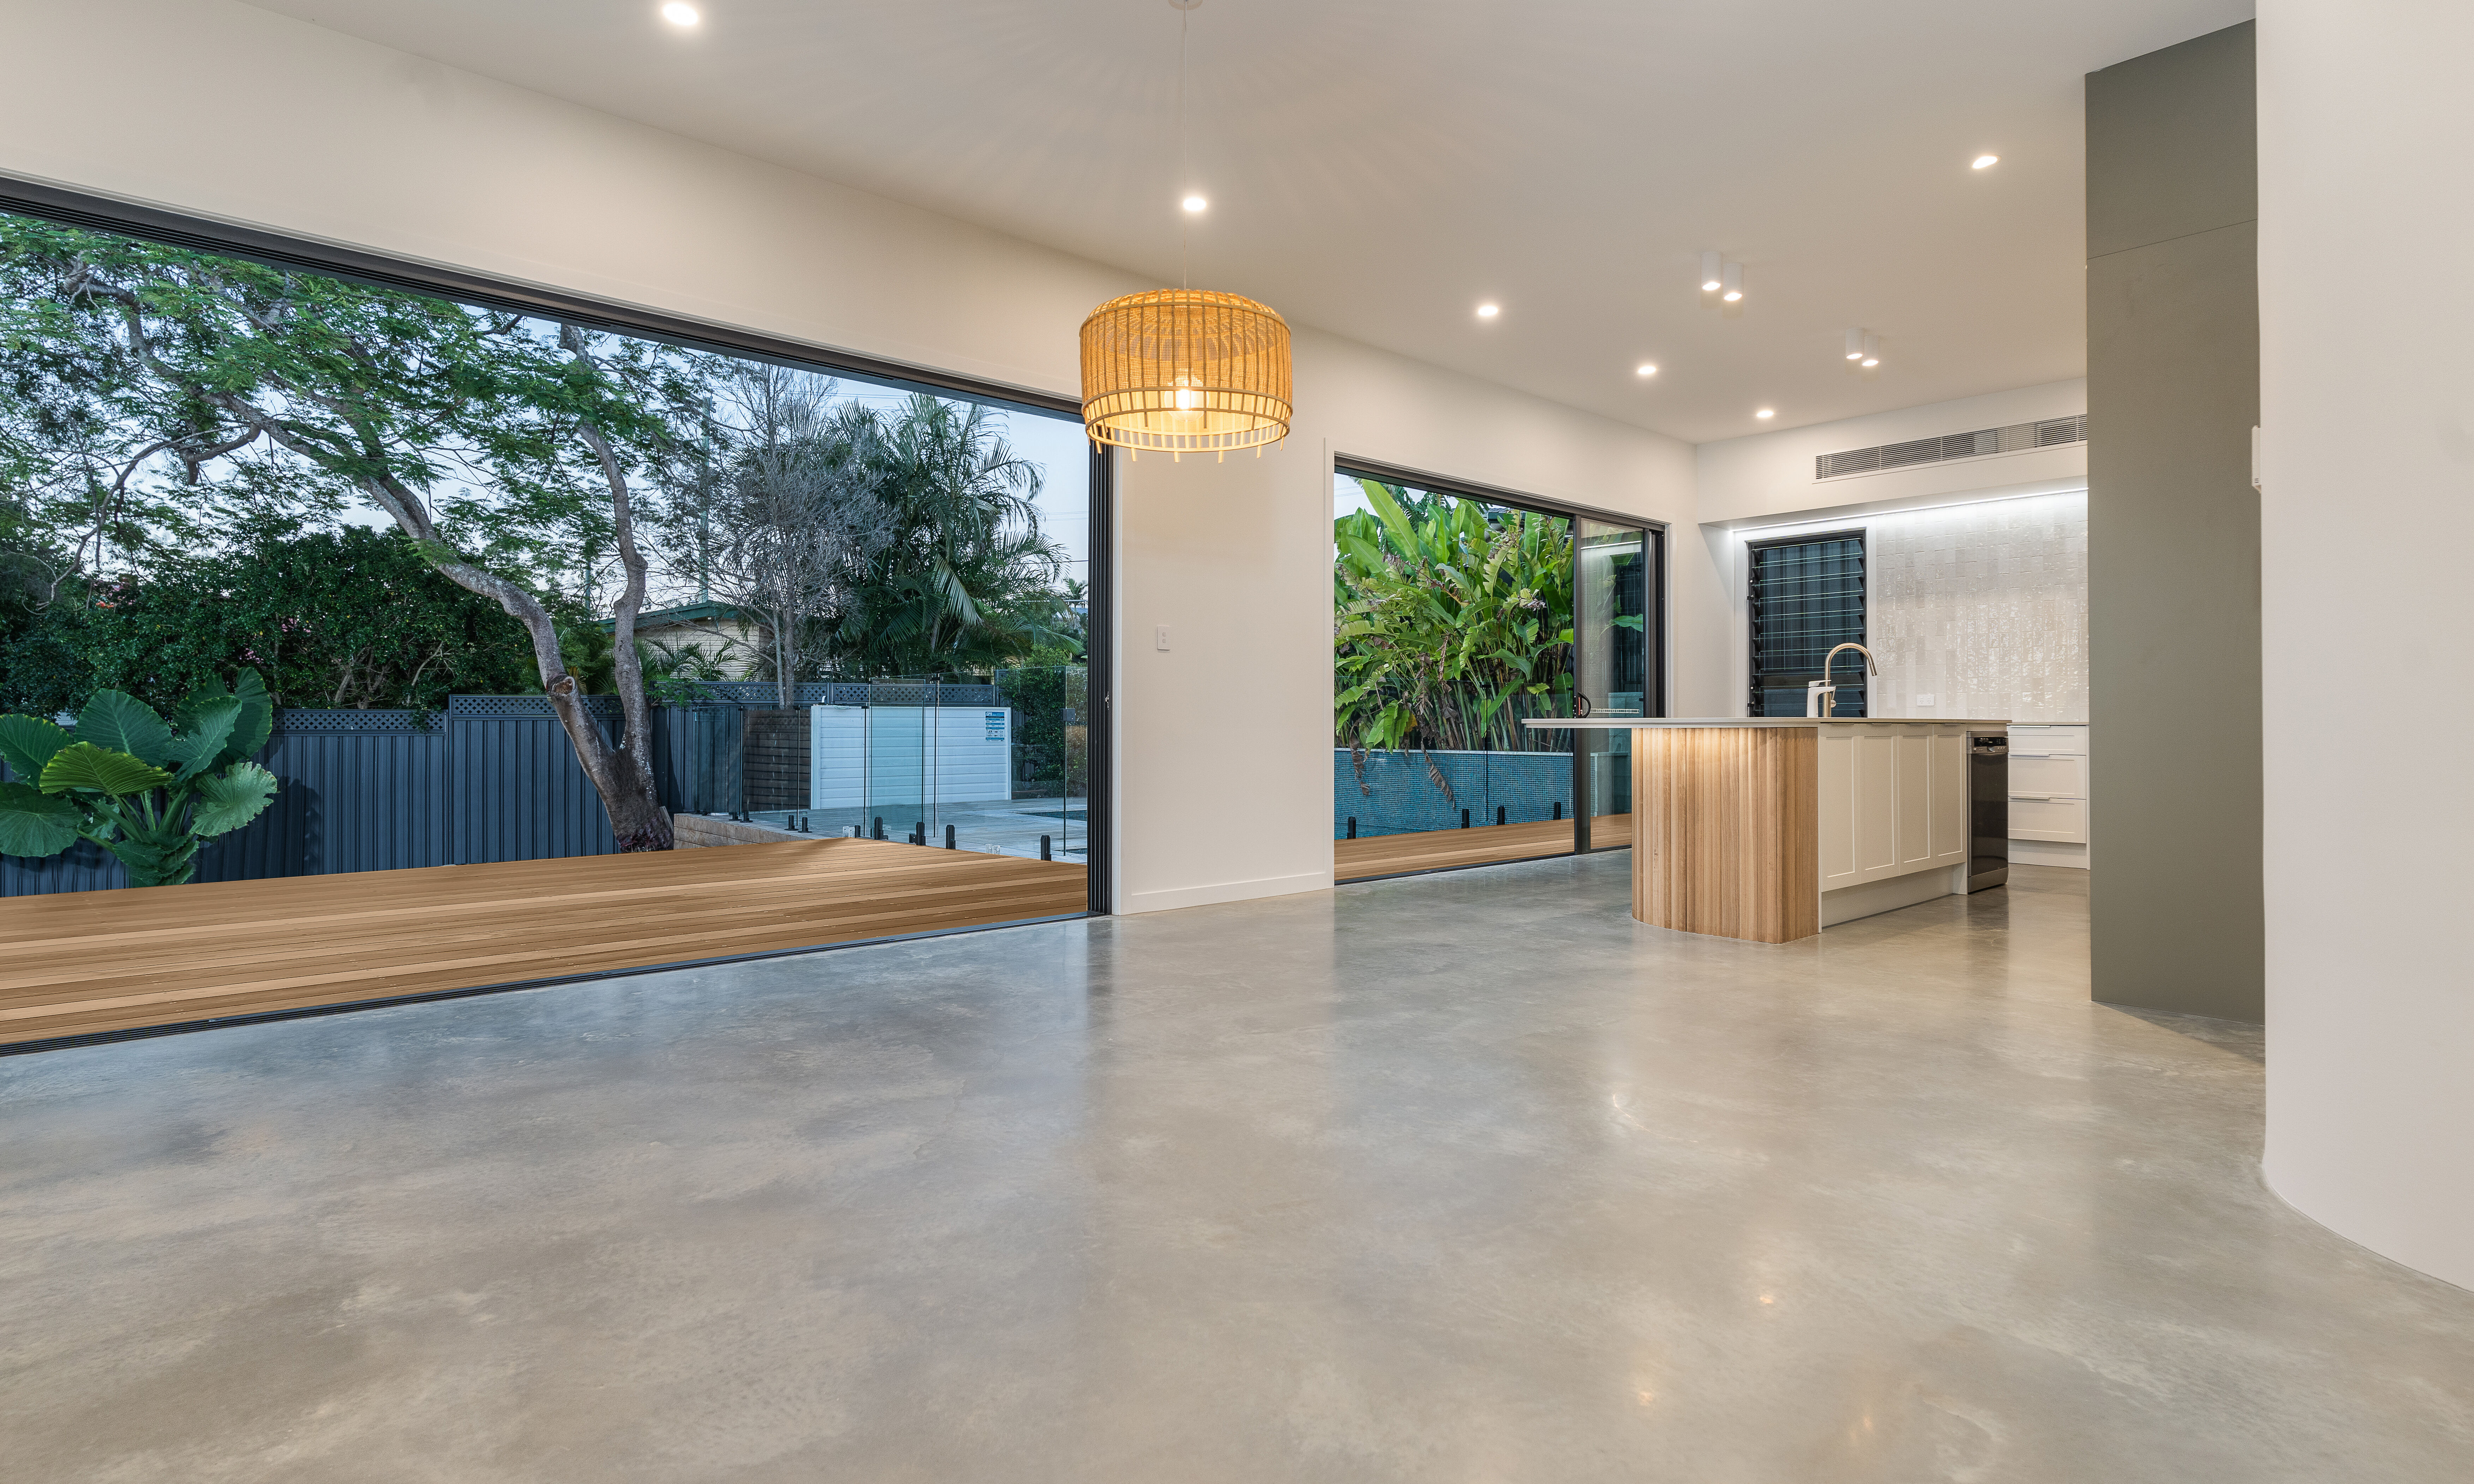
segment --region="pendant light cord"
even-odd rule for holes
[[[1191,11],[1180,6],[1180,28],[1176,101],[1176,142],[1181,190],[1191,190],[1186,147],[1185,108],[1187,37]],[[1189,288],[1188,261],[1190,251],[1191,212],[1180,207],[1180,290]]]

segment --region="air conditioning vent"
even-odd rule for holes
[[[2020,452],[2084,443],[2087,437],[2084,414],[1826,454],[1816,456],[1816,481],[1937,463]]]

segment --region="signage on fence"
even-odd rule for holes
[[[985,741],[993,743],[1007,742],[1007,724],[1009,714],[1007,710],[999,709],[984,712],[985,731]]]

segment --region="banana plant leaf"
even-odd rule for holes
[[[148,765],[164,762],[173,737],[172,728],[158,713],[130,695],[112,690],[97,691],[79,716],[75,734],[77,742],[126,754]]]
[[[125,865],[132,887],[147,887],[186,882],[193,873],[198,842],[194,837],[183,835],[168,839],[126,835],[105,842],[105,848]]]
[[[265,747],[271,735],[274,714],[273,703],[258,673],[247,668],[240,670],[231,694],[241,705],[241,715],[216,762],[225,763],[251,760]]]
[[[209,838],[225,834],[249,823],[264,810],[278,787],[278,779],[271,772],[254,763],[240,761],[222,774],[206,776],[197,783],[190,830],[199,837]]]
[[[0,854],[37,858],[52,855],[69,848],[79,837],[80,812],[70,801],[47,795],[32,784],[0,781]]]
[[[21,781],[34,786],[50,758],[73,740],[70,732],[50,721],[29,716],[12,714],[0,717],[0,757]]]
[[[1553,698],[1571,687],[1571,526],[1563,519],[1360,480],[1368,509],[1339,518],[1334,525],[1335,731],[1337,744],[1354,748],[1539,750],[1552,745],[1520,728],[1522,718],[1552,709]]]
[[[176,765],[176,778],[191,778],[212,767],[222,758],[243,715],[244,705],[239,698],[226,695],[182,709],[182,731],[169,744],[163,761]]]
[[[172,782],[172,775],[127,753],[106,749],[81,739],[53,755],[39,776],[41,792],[55,796],[78,790],[117,798],[140,793]]]

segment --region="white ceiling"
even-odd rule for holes
[[[1178,170],[1174,124],[1179,12],[1164,0],[946,0],[936,3],[697,0],[706,20],[691,33],[665,24],[654,0],[258,0],[268,9],[1152,276],[1176,281],[1181,191],[1190,180],[1212,199],[1190,243],[1192,281],[1258,297],[1295,321],[1695,442],[2073,377],[2084,371],[2081,82],[2084,72],[2249,18],[2251,0],[1207,0],[1191,14],[1188,172]],[[1719,248],[1746,264],[1747,301],[1733,319],[1702,304],[1697,252]],[[1883,337],[1886,364],[1870,379],[1849,374],[1840,355],[1844,328],[1860,323]],[[1471,312],[1487,298],[1504,306],[1492,323]]]

